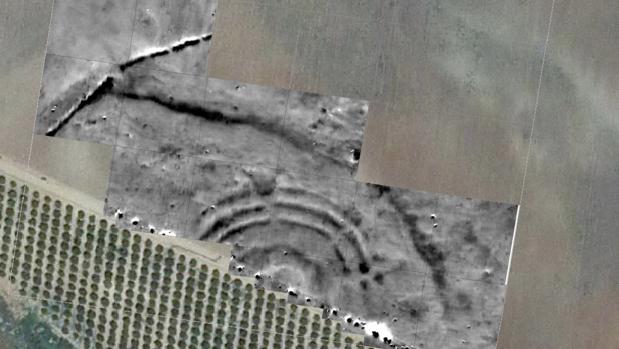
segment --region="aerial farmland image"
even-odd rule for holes
[[[162,49],[157,53],[109,66],[47,54],[36,128],[39,134],[107,144],[114,148],[105,207],[106,216],[115,219],[117,228],[174,239],[230,245],[230,274],[250,279],[257,288],[279,292],[287,304],[314,307],[320,319],[331,321],[360,338],[362,343],[375,346],[444,346],[464,341],[478,347],[492,347],[496,343],[504,295],[504,287],[517,206],[372,184],[355,180],[369,107],[367,101],[188,75],[151,68],[163,57],[183,53],[189,46]],[[72,82],[61,90],[53,84],[61,74]],[[189,45],[207,45],[211,37],[204,36]]]
[[[258,77],[247,73],[260,63],[261,41],[243,48],[255,55],[235,79],[210,72],[210,61],[226,49],[238,48],[227,22],[246,0],[129,1],[57,0],[54,4],[34,123],[34,137],[99,145],[112,155],[104,177],[105,195],[94,203],[74,193],[70,182],[56,182],[36,170],[0,160],[0,202],[2,250],[0,257],[0,338],[7,348],[427,348],[496,348],[498,340],[518,210],[517,204],[364,181],[359,176],[368,125],[382,122],[372,113],[383,106],[381,92],[362,94],[359,90],[342,88],[342,94],[322,93],[294,82],[292,75],[280,81],[275,69],[290,43],[281,39],[282,52],[273,47],[273,65]],[[284,4],[255,4],[248,13],[255,21],[238,25],[255,34]],[[326,38],[323,56],[346,54],[330,48],[333,40]],[[295,40],[319,30],[313,27],[306,33],[290,29]],[[338,15],[341,20],[361,22],[352,11],[350,16]],[[329,78],[326,73],[315,80],[318,87]],[[415,108],[424,108],[423,100],[415,95]],[[303,56],[303,49],[294,44],[294,54]],[[380,141],[393,148],[390,135]],[[215,66],[221,71],[225,65],[220,59]],[[279,83],[255,83],[272,78]]]
[[[619,92],[619,1],[613,0],[1,0],[0,5],[0,349],[619,349],[619,214]]]

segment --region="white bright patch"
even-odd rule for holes
[[[350,153],[351,153],[349,157],[349,162],[353,164],[355,164],[359,162],[356,158],[355,160],[354,150],[351,150]]]
[[[514,229],[512,236],[512,240],[511,244],[509,257],[507,271],[506,270],[505,285],[509,284],[508,283],[509,275],[511,267],[512,258],[515,240],[516,235],[517,231],[519,218],[520,208],[522,206],[518,205],[516,216],[515,220]]]
[[[362,110],[364,114],[367,114],[369,110],[369,105],[366,103],[362,106]]]
[[[163,230],[159,232],[160,235],[167,236],[176,236],[176,233],[170,230]]]
[[[389,327],[384,323],[382,323],[371,321],[372,322],[368,322],[365,326],[365,331],[368,336],[373,336],[371,332],[377,332],[379,335],[378,339],[382,341],[385,337],[388,339],[393,339],[393,336],[391,331]]]
[[[134,55],[131,59],[135,59],[139,57],[146,56],[148,56],[155,53],[167,50],[169,48],[167,47],[150,47],[152,48],[145,49]]]
[[[133,59],[144,56],[149,56],[154,53],[161,52],[166,50],[170,50],[175,46],[182,44],[188,41],[197,40],[203,39],[202,38],[202,36],[189,36],[180,40],[170,43],[167,47],[163,46],[157,47],[153,47],[145,49],[140,52],[132,57],[131,59]]]

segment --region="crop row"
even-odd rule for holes
[[[343,333],[340,322],[323,318],[316,309],[288,303],[282,294],[255,287],[251,280],[235,277],[211,263],[206,258],[188,257],[180,251],[146,235],[119,228],[107,220],[63,202],[57,198],[0,175],[0,225],[2,237],[0,256],[0,277],[7,277],[23,296],[42,300],[41,313],[53,319],[64,334],[88,348],[344,348],[363,347],[360,337]]]

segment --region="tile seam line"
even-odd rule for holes
[[[523,198],[525,194],[526,182],[526,178],[528,170],[528,166],[534,137],[534,128],[538,110],[541,92],[541,87],[543,80],[543,75],[547,54],[547,50],[549,45],[552,23],[556,0],[553,0],[550,11],[545,42],[543,51],[542,60],[538,82],[535,102],[529,135],[529,139],[523,173],[520,196],[518,202],[518,209],[517,213],[520,213],[520,210],[523,203]],[[511,264],[518,228],[519,221],[515,221],[514,232],[513,232],[508,265],[507,270],[505,285],[507,285],[511,268]]]
[[[520,196],[518,202],[518,209],[517,213],[519,215],[525,191],[526,177],[528,169],[528,165],[534,136],[534,128],[538,110],[544,69],[547,55],[547,51],[549,44],[553,18],[556,0],[552,0],[543,52],[542,58],[542,62],[537,86],[536,97],[531,124],[527,152],[525,160]],[[512,257],[516,239],[519,222],[515,222],[514,230],[512,238],[512,243],[506,275],[505,284],[506,288],[508,285],[509,275],[511,271]],[[499,324],[498,335],[497,339],[501,337],[501,331],[503,328],[503,321],[505,314],[504,309]],[[507,292],[506,292],[504,300],[507,296]]]
[[[413,338],[413,348],[417,345],[419,329],[419,324],[420,320],[418,317],[415,322]],[[425,290],[426,282],[427,282],[430,275],[430,273],[426,272],[424,276],[422,285],[421,290],[421,299],[424,300],[426,299],[424,295],[425,295]]]
[[[36,109],[34,118],[32,126],[32,131],[30,145],[26,163],[26,167],[30,169],[30,163],[32,154],[32,150],[34,141],[37,121],[37,115],[40,101],[37,95]],[[44,50],[45,50],[43,57],[43,62],[42,64],[44,68],[47,50],[49,45],[51,30],[52,21],[54,13],[54,6],[56,1],[52,0],[52,10],[51,8],[48,24],[48,32]],[[39,92],[43,85],[43,77],[41,74],[39,85]]]
[[[39,106],[39,99],[37,95],[36,108],[31,130],[31,134],[30,143],[26,160],[26,168],[29,169],[30,167],[30,163],[35,136],[36,123],[38,110]],[[45,61],[45,53],[49,44],[51,31],[52,19],[54,14],[54,10],[55,0],[52,0],[50,13],[48,21],[47,32],[47,36],[45,44],[42,66],[44,69]],[[16,238],[12,243],[13,251],[11,258],[9,270],[10,275],[12,275],[16,249],[15,248]],[[21,191],[20,193],[20,205],[17,217],[17,225],[21,221],[21,217],[23,210],[23,203],[21,200]],[[41,73],[39,84],[39,90],[40,92],[43,82],[43,77]],[[17,230],[14,233],[15,237],[17,234]]]
[[[68,55],[64,55],[52,52],[46,52],[45,56],[46,55],[54,56],[64,58],[68,58],[80,61],[105,64],[116,67],[120,66],[124,63],[127,61],[119,62],[112,62],[98,59],[94,59],[79,57]],[[136,66],[134,69],[141,71],[152,71],[172,74],[183,75],[188,77],[192,77],[200,79],[204,79],[205,77],[199,74],[194,74],[177,71],[149,66]]]
[[[547,50],[549,45],[552,23],[556,0],[552,0],[547,29],[542,58],[542,62],[538,79],[537,89],[535,102],[531,124],[527,152],[525,160],[520,197],[518,201],[518,205],[522,205],[522,201],[525,193],[526,178],[532,145],[534,137],[534,127],[538,112],[541,93],[541,87],[547,54]]]
[[[76,60],[84,61],[89,62],[106,64],[111,65],[118,65],[120,64],[110,61],[109,61],[94,59],[79,57],[68,55],[61,54],[53,52],[50,51],[46,49],[46,56],[49,55],[64,58],[70,58]]]
[[[527,153],[524,164],[524,170],[522,176],[522,183],[520,189],[520,197],[518,200],[518,206],[517,217],[520,213],[520,210],[522,206],[522,200],[524,196],[527,174],[529,163],[529,159],[531,155],[531,148],[533,144],[533,132],[535,129],[535,122],[537,115],[542,86],[542,81],[544,73],[544,67],[546,64],[546,55],[548,50],[548,46],[550,42],[550,35],[552,28],[552,21],[556,4],[556,0],[552,0],[552,3],[550,7],[550,13],[548,16],[548,24],[546,32],[546,39],[544,43],[544,50],[542,56],[542,64],[537,82],[537,91],[535,97],[535,105],[533,108],[533,117],[531,121],[531,126],[529,134],[529,144],[527,148]],[[516,237],[518,230],[519,221],[516,221],[514,225],[514,232],[512,236],[512,245],[511,245],[505,278],[506,291],[507,291],[509,279],[509,275],[511,271],[512,259],[514,252],[514,247],[516,243]],[[505,317],[505,309],[503,309],[499,323],[497,342],[497,346],[500,342],[501,332],[503,328],[503,320]],[[504,301],[507,297],[507,292],[505,292]]]
[[[286,106],[283,117],[281,121],[283,126],[285,126],[288,120],[288,111],[292,89],[293,76],[296,63],[296,59],[298,54],[300,38],[303,32],[303,27],[299,26],[296,33],[295,38],[295,45],[291,62],[290,69],[288,76],[288,82],[286,88],[287,89]],[[282,154],[283,140],[279,142],[278,151],[275,163],[276,172],[281,168],[279,167]]]
[[[120,127],[124,118],[125,106],[126,100],[124,97],[120,100],[120,104],[118,108],[118,119],[116,123],[115,130],[114,143],[112,147],[112,155],[110,160],[108,177],[107,180],[107,186],[105,196],[103,199],[104,204],[103,207],[103,216],[106,217],[107,215],[108,204],[108,200],[110,192],[110,181],[114,168],[114,159],[115,159],[118,142]],[[136,0],[134,8],[134,11],[132,23],[132,30],[129,45],[128,51],[127,60],[131,60],[131,54],[133,43],[133,39],[135,31],[135,24],[137,17],[137,10],[140,0]],[[121,65],[119,64],[111,64],[117,68]]]
[[[63,58],[67,58],[75,60],[96,63],[104,64],[117,67],[121,65],[126,62],[115,62],[103,60],[85,58],[69,55],[60,54],[52,52],[46,51],[45,56],[49,55]],[[182,75],[190,77],[194,77],[200,79],[206,79],[208,78],[200,74],[196,74],[188,73],[159,68],[146,66],[138,66],[134,69],[142,71],[153,71],[174,74]]]
[[[132,59],[131,58],[133,46],[133,40],[135,33],[136,24],[137,16],[138,11],[137,11],[140,1],[141,0],[135,0],[134,10],[132,24],[132,28],[128,51],[126,58],[128,60]]]
[[[191,156],[196,154],[192,154],[190,155],[185,155],[185,159],[189,165],[188,165],[190,173],[190,184],[188,188],[192,193],[193,191],[195,182],[196,174],[194,173],[195,167],[194,157]],[[204,90],[202,96],[203,102],[206,102],[208,87],[208,77],[206,72],[204,76],[203,86]],[[188,233],[189,229],[189,223],[190,219],[189,214],[187,214],[184,221],[182,230]],[[189,202],[191,198],[187,198],[187,201],[185,201],[186,206],[185,209],[188,210]],[[207,64],[208,62],[208,48],[207,50]],[[187,124],[188,119],[186,119],[184,124],[188,125]],[[200,137],[201,139],[201,132]]]
[[[369,182],[358,181],[353,178],[348,178],[329,175],[325,175],[314,172],[305,172],[295,168],[293,169],[283,169],[276,166],[269,166],[248,162],[236,161],[226,158],[215,158],[207,155],[187,152],[188,153],[181,153],[188,158],[208,159],[208,160],[223,164],[234,164],[242,166],[249,166],[263,168],[263,169],[280,170],[285,173],[295,174],[310,177],[316,177],[332,179],[338,181],[354,184],[360,183],[363,184],[372,184]],[[103,143],[83,141],[75,139],[55,136],[58,138],[90,143],[110,146],[125,149],[154,153],[158,154],[160,153],[156,150],[145,147],[136,147],[118,144],[114,145]]]

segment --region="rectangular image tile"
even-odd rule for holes
[[[347,15],[337,15],[329,10],[326,16],[308,16],[299,37],[291,79],[291,88],[331,95],[340,95],[360,99],[374,99],[377,94],[376,74],[378,61],[382,54],[382,46],[389,31],[389,27],[378,17],[368,20],[361,20]],[[342,6],[343,1],[328,5],[333,8]],[[355,7],[349,5],[353,12]]]
[[[191,152],[197,142],[195,133],[188,132],[187,125],[192,118],[200,118],[201,107],[203,103],[206,79],[202,77],[149,69],[140,66],[127,69],[123,74],[122,79],[116,83],[117,94],[124,96],[122,112],[122,118],[119,124],[116,144],[126,147],[156,151],[165,151],[165,149],[173,148],[186,153]]]
[[[54,2],[54,5],[49,37],[48,53],[112,63],[119,63],[128,58],[133,28],[133,21],[135,13],[136,0],[123,1],[73,0],[60,0]]]
[[[289,88],[291,70],[293,66],[299,30],[297,24],[313,13],[299,7],[267,4],[260,2],[231,0],[226,2],[225,6],[220,6],[215,25],[213,43],[208,63],[208,74],[212,77],[231,80],[240,80],[250,83],[285,88]],[[243,66],[252,61],[251,70],[230,64],[231,60]]]
[[[183,234],[186,238],[238,244],[247,246],[249,242],[254,242],[262,240],[262,232],[271,223],[271,198],[275,185],[275,170],[271,168],[214,160],[204,156],[191,157],[191,185],[188,195],[188,207],[186,212],[187,230]]]
[[[207,83],[204,106],[205,110],[204,117],[192,119],[187,128],[196,132],[197,136],[196,147],[197,152],[210,158],[269,167],[275,167],[277,163],[279,150],[282,139],[282,130],[289,94],[289,90],[248,84],[240,82],[210,78]]]
[[[288,103],[284,128],[285,135],[280,152],[279,167],[283,169],[317,175],[350,179],[354,178],[361,152],[361,145],[368,112],[368,101],[332,96],[324,96],[312,93],[300,92],[291,92]]]
[[[131,49],[132,56],[138,56],[157,47],[167,47],[177,43],[186,43],[189,47],[148,62],[147,66],[151,68],[194,75],[205,76],[209,42],[200,43],[200,38],[205,35],[211,35],[217,6],[217,0],[200,1],[194,0],[172,1],[138,0]],[[198,39],[194,46],[192,39]]]
[[[264,232],[266,241],[272,241],[295,248],[299,253],[312,257],[344,260],[347,256],[347,246],[342,243],[345,233],[351,225],[350,220],[347,216],[346,208],[350,207],[354,198],[354,182],[329,177],[309,175],[279,170],[276,180],[276,185],[273,195],[273,224],[268,231]]]
[[[402,269],[425,273],[428,269],[427,261],[422,258],[416,250],[414,234],[416,226],[411,227],[402,214],[391,202],[391,194],[381,192],[390,188],[375,187],[365,192],[358,190],[351,213],[356,223],[348,236],[350,258],[354,259],[360,266],[364,265],[368,268]]]
[[[186,156],[173,151],[163,153],[132,149],[117,146],[115,150],[106,204],[106,215],[117,217],[122,226],[141,231],[176,235],[185,230],[187,201],[187,194],[189,190],[190,182],[186,174],[188,170],[188,161]]]
[[[428,309],[424,299],[425,284],[430,281],[428,274],[404,269],[375,267],[367,274],[360,274],[342,279],[340,300],[336,303],[344,321],[344,330],[359,334],[365,337],[366,345],[373,345],[377,347],[393,342],[412,344],[415,340],[418,321],[424,317]]]
[[[434,283],[427,283],[423,298],[425,310],[418,322],[417,337],[415,342],[417,346],[448,348],[458,348],[465,346],[495,348],[497,342],[499,327],[503,311],[505,292],[506,285],[499,285],[481,281],[474,281],[454,278],[448,281],[449,287],[445,289],[437,289]]]
[[[334,309],[339,309],[342,279],[345,265],[342,261],[338,260],[305,256],[297,251],[285,247],[271,246],[265,245],[264,248],[256,248],[257,252],[263,253],[263,262],[259,274],[260,278],[257,283],[261,286],[274,291],[283,292],[289,303],[310,307],[321,308],[322,317],[328,317],[338,320],[338,313],[329,313]]]
[[[517,210],[517,205],[464,198],[448,195],[439,195],[437,204],[432,231],[434,241],[448,251],[448,255],[444,262],[447,277],[480,280],[496,284],[503,284],[506,276],[514,230]]]
[[[121,99],[110,93],[112,87],[108,79],[116,68],[116,65],[94,61],[47,54],[44,69],[39,99],[35,131],[38,134],[113,145],[115,143],[116,131],[120,117],[120,109]]]
[[[364,282],[366,287],[383,287],[377,281],[376,270],[383,270],[385,274],[377,279],[384,283],[392,276],[403,279],[411,279],[415,273],[427,274],[424,297],[417,300],[418,310],[419,333],[414,332],[413,343],[432,343],[431,347],[456,347],[464,343],[476,343],[491,346],[496,345],[496,332],[502,315],[504,282],[515,221],[516,206],[512,205],[383,186],[368,186],[359,190],[375,205],[375,227],[365,236],[367,253],[371,256],[368,260]],[[390,324],[389,328],[394,330],[394,335],[399,338],[404,332],[396,329],[402,324]],[[389,294],[402,288],[396,286],[374,294]],[[370,318],[377,316],[361,306],[358,310]],[[483,321],[473,318],[480,313],[489,314]],[[459,326],[465,329],[460,335],[456,333]],[[359,287],[358,295],[364,294]]]

